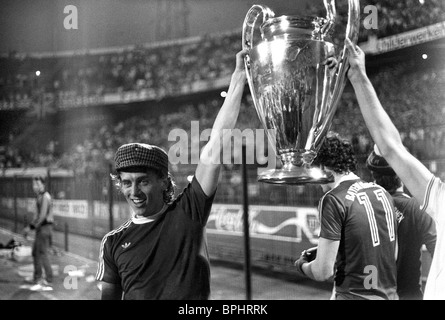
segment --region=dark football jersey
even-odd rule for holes
[[[124,299],[148,300],[153,299],[181,300],[208,299],[210,294],[210,270],[205,233],[205,227],[210,211],[214,196],[208,198],[195,178],[192,181],[162,215],[150,222],[141,224],[135,223],[133,219],[128,221],[106,235],[102,240],[99,263],[96,279],[107,282],[121,284],[124,292]]]
[[[395,205],[400,214],[398,229],[399,248],[397,262],[398,271],[397,278],[397,290],[400,299],[415,300],[419,300],[423,299],[423,294],[421,288],[421,261],[422,247],[424,244],[431,255],[433,255],[436,242],[436,230],[434,220],[424,211],[420,210],[420,205],[416,200],[401,192],[397,192],[392,195]]]
[[[325,194],[320,201],[319,207],[321,226],[320,237],[340,242],[336,261],[335,284],[336,293],[348,298],[367,299],[397,299],[396,286],[397,273],[396,268],[396,253],[397,231],[395,210],[392,198],[383,188],[373,183],[369,183],[359,179],[343,181],[336,187]]]

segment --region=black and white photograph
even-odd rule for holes
[[[245,317],[266,318],[297,311],[300,302],[339,300],[445,300],[445,2],[441,0],[154,0],[0,0],[0,300],[169,300],[153,307],[168,318],[203,317],[215,319]]]

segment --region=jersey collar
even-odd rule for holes
[[[165,212],[169,205],[165,204],[164,205],[160,211],[153,215],[148,217],[141,216],[137,216],[133,213],[131,218],[133,223],[136,224],[142,224],[149,223],[157,219],[158,218]]]
[[[361,179],[355,173],[351,172],[349,172],[349,173],[342,176],[338,181],[333,188],[333,189],[340,185],[340,183],[344,182],[345,181]]]

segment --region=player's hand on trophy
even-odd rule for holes
[[[323,64],[328,66],[329,69],[333,70],[337,69],[338,64],[338,60],[335,57],[331,56],[333,57],[328,57],[323,63]]]
[[[352,81],[360,74],[366,74],[365,61],[365,55],[363,51],[360,47],[356,45],[348,38],[346,38],[345,43],[346,47],[349,52],[349,68],[347,74],[348,78]]]

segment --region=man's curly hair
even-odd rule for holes
[[[352,144],[347,140],[340,137],[339,134],[331,131],[327,135],[314,160],[313,165],[318,166],[324,166],[333,171],[337,173],[346,173],[356,171],[357,167],[357,161],[354,153]]]

